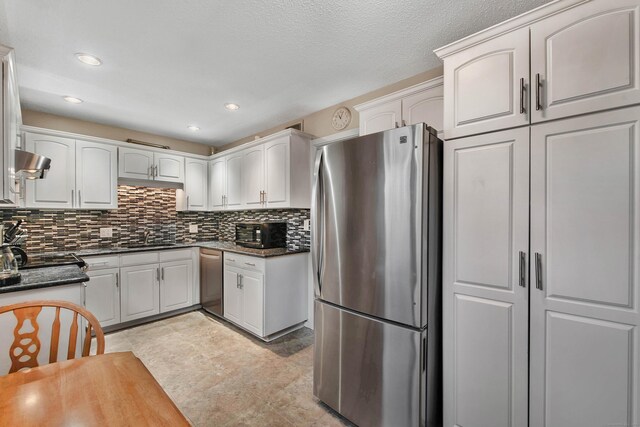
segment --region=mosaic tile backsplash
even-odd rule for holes
[[[5,226],[19,219],[25,220],[21,228],[27,231],[28,237],[24,246],[28,253],[56,252],[95,248],[126,247],[143,244],[145,231],[151,231],[149,242],[154,244],[179,243],[189,243],[212,240],[233,241],[235,236],[235,223],[247,221],[282,220],[287,222],[287,245],[290,249],[309,248],[310,233],[303,230],[303,221],[310,218],[310,210],[301,209],[284,209],[220,212],[175,212],[175,189],[118,185],[118,209],[109,211],[77,210],[43,210],[21,209],[0,211]],[[113,238],[101,238],[99,231],[101,227],[113,227]],[[190,224],[198,224],[198,234],[189,233]]]

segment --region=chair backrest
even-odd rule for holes
[[[92,331],[96,334],[97,347],[96,354],[103,354],[105,345],[103,331],[98,321],[93,314],[81,306],[65,301],[31,301],[0,307],[0,315],[12,311],[18,321],[13,332],[14,340],[10,348],[11,367],[8,373],[12,373],[24,368],[30,368],[39,366],[37,360],[41,345],[38,335],[40,328],[36,319],[44,307],[50,307],[55,308],[55,316],[51,328],[51,336],[49,354],[49,364],[58,361],[58,348],[60,337],[60,310],[67,310],[73,313],[73,319],[70,326],[67,353],[67,359],[74,359],[76,355],[76,350],[78,331],[78,316],[84,318],[87,322],[87,328],[82,348],[81,357],[88,356],[90,352]],[[27,329],[27,322],[31,323],[31,329],[20,332],[23,328]]]

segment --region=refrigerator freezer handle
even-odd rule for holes
[[[312,194],[311,225],[311,246],[313,279],[315,294],[319,298],[321,291],[322,245],[321,238],[322,234],[323,218],[322,219],[323,211],[322,205],[323,195],[323,190],[321,175],[323,160],[323,149],[318,149],[315,156]]]

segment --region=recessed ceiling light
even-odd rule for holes
[[[94,66],[98,66],[102,64],[102,61],[97,57],[89,54],[83,53],[76,53],[75,55],[78,60],[88,65]]]
[[[70,96],[67,96],[63,97],[63,99],[68,102],[74,104],[79,104],[83,102],[83,100],[75,97]]]
[[[186,127],[191,131],[195,132],[200,130],[201,129],[197,126],[193,125],[190,125]]]
[[[226,103],[225,106],[226,109],[233,111],[238,110],[240,108],[239,105],[232,103]]]

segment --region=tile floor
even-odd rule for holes
[[[106,352],[133,351],[143,362],[185,415],[197,426],[340,426],[350,425],[312,396],[313,332],[305,327],[267,345],[231,325],[199,312],[192,312],[186,314],[106,335]]]

